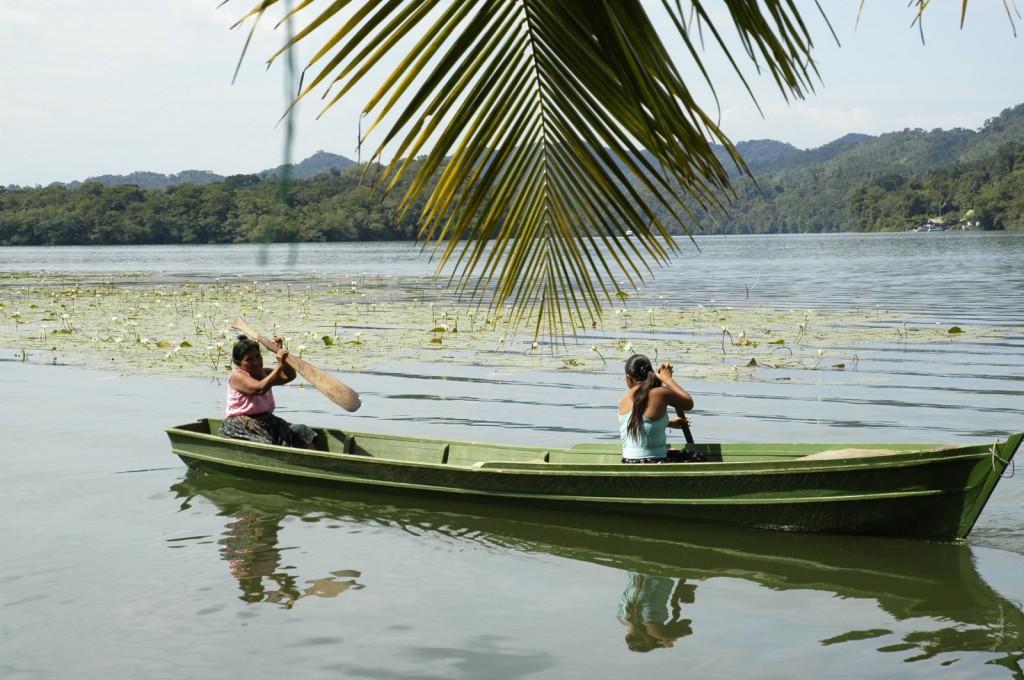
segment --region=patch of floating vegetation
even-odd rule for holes
[[[959,325],[944,327],[926,319],[879,310],[785,310],[761,307],[737,308],[713,305],[680,306],[639,293],[620,299],[599,324],[576,323],[585,330],[561,343],[537,343],[509,333],[506,312],[469,307],[431,278],[311,275],[296,279],[206,278],[187,279],[134,271],[116,274],[0,272],[0,347],[12,348],[14,357],[167,376],[222,376],[231,370],[230,351],[237,332],[230,327],[239,315],[264,335],[281,334],[291,352],[324,369],[340,373],[357,372],[371,366],[419,363],[478,365],[510,370],[621,371],[622,362],[635,351],[677,364],[689,380],[771,379],[772,370],[854,370],[871,353],[888,347],[998,339],[1012,330]]]

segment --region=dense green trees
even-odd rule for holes
[[[705,231],[716,233],[793,233],[847,231],[902,231],[939,218],[947,225],[967,225],[977,229],[1024,230],[1024,165],[1021,161],[1021,149],[1024,144],[1024,105],[1018,105],[987,121],[981,130],[905,130],[874,137],[851,135],[815,150],[802,151],[761,142],[754,143],[754,178],[736,178],[733,182],[735,196],[728,206],[728,216],[715,222],[703,214],[699,215]],[[746,158],[749,142],[737,146]]]
[[[884,231],[913,228],[928,219],[939,220],[948,225],[960,225],[983,229],[1024,230],[1024,142],[1005,142],[994,154],[980,160],[966,163],[956,162],[940,167],[924,178],[913,179],[897,174],[879,176],[855,189],[850,196],[850,205],[855,229],[865,231]]]
[[[209,185],[179,184],[163,189],[142,189],[133,185],[86,182],[73,189],[58,185],[42,188],[0,188],[0,245],[56,245],[195,244],[282,241],[406,240],[415,238],[416,226],[412,218],[396,222],[393,200],[374,195],[357,167],[344,171],[325,172],[306,180],[293,180],[283,188],[276,178],[263,179],[255,175],[237,175]]]

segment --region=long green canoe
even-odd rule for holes
[[[174,452],[191,468],[219,470],[247,478],[268,478],[328,486],[356,486],[372,490],[532,507],[780,530],[961,540],[968,535],[1024,437],[1020,432],[1000,441],[971,445],[869,444],[690,444],[688,448],[704,452],[710,462],[663,465],[622,465],[617,444],[581,444],[567,449],[503,445],[322,429],[316,450],[301,450],[218,437],[219,419],[201,419],[196,422],[166,429]]]

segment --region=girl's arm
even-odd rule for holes
[[[658,377],[665,389],[662,393],[664,397],[666,405],[675,408],[677,415],[681,417],[685,417],[684,412],[694,409],[694,401],[690,394],[675,381],[673,377],[673,368],[671,364],[662,364],[658,371]]]

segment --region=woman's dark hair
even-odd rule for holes
[[[625,369],[626,375],[634,379],[637,383],[637,388],[633,395],[633,403],[630,420],[628,426],[628,432],[632,438],[638,439],[641,430],[643,415],[646,410],[651,389],[661,384],[648,357],[640,354],[635,354],[626,362]]]
[[[232,350],[232,360],[235,365],[240,366],[242,359],[254,348],[259,348],[259,342],[243,334],[237,337],[237,339]]]

